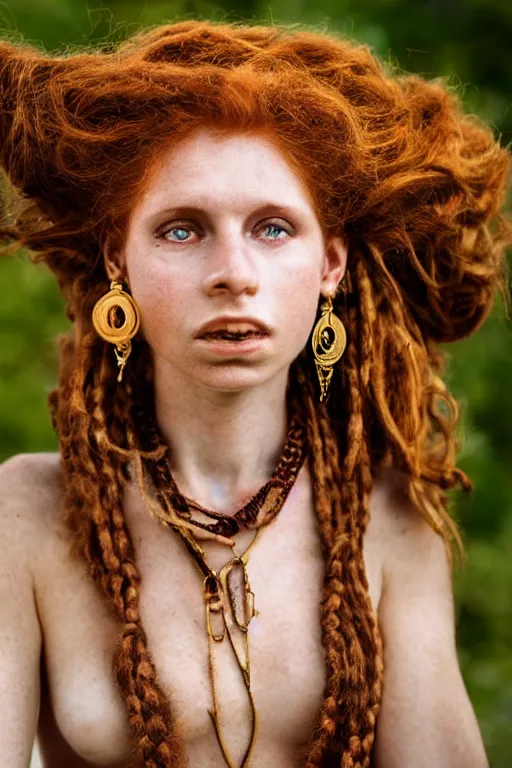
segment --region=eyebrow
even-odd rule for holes
[[[251,211],[251,215],[263,215],[272,213],[278,215],[289,218],[298,218],[310,215],[311,211],[299,206],[284,205],[279,203],[265,202],[254,205]],[[152,223],[164,216],[205,216],[209,218],[208,210],[197,206],[183,205],[158,210],[150,214],[146,219]]]

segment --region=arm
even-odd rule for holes
[[[31,528],[27,513],[18,495],[23,459],[20,455],[0,465],[0,765],[4,768],[28,768],[36,730],[39,706],[40,684],[39,672],[42,640],[35,602],[30,557]],[[26,483],[31,481],[25,476]]]
[[[375,768],[489,768],[477,721],[463,681],[457,657],[456,646],[453,593],[450,568],[443,540],[397,491],[381,495],[379,503],[385,522],[386,537],[383,590],[379,610],[379,621],[384,647],[384,684],[382,706],[378,719],[374,754]]]

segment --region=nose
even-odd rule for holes
[[[203,281],[203,290],[209,296],[214,296],[220,294],[231,294],[237,296],[244,294],[253,295],[257,293],[259,286],[259,279],[255,259],[248,246],[242,239],[234,237],[224,239],[216,245],[215,249],[210,253],[207,261],[208,269]]]

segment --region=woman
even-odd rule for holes
[[[1,568],[2,635],[0,754],[5,768],[26,765],[37,726],[45,766],[342,766],[483,768],[487,763],[478,725],[462,680],[455,649],[450,545],[461,541],[446,508],[445,490],[471,483],[456,465],[456,404],[441,380],[443,357],[436,344],[465,337],[482,324],[502,283],[503,251],[511,232],[500,213],[510,161],[487,128],[462,115],[455,98],[441,86],[412,77],[394,78],[362,47],[306,31],[189,21],[144,31],[114,49],[51,59],[28,46],[0,45],[2,163],[14,192],[5,210],[3,231],[6,252],[23,245],[55,272],[74,328],[61,342],[60,382],[49,403],[60,442],[59,454],[17,456],[2,465]]]

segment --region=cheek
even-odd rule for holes
[[[132,295],[140,311],[142,332],[147,341],[153,346],[158,344],[159,338],[165,336],[168,340],[172,339],[172,332],[175,327],[182,323],[187,311],[187,286],[182,276],[179,280],[165,271],[157,269],[149,262],[145,264],[134,263],[129,270],[129,278]]]
[[[281,287],[279,299],[280,313],[282,325],[286,328],[290,341],[294,340],[300,351],[306,342],[315,321],[320,294],[321,283],[319,270],[308,265],[303,268],[295,269],[286,282]]]

